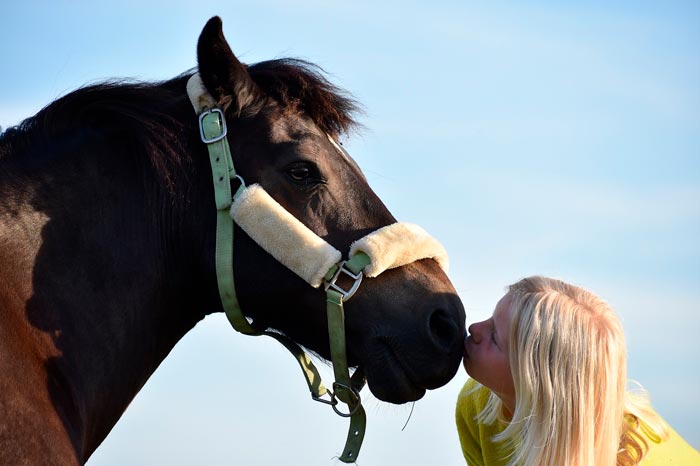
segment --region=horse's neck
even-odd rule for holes
[[[126,197],[120,191],[134,188],[123,186],[124,179],[87,183],[79,189],[35,186],[31,201],[9,209],[0,205],[0,262],[14,272],[0,287],[0,312],[10,313],[32,348],[31,355],[17,354],[18,358],[27,357],[45,382],[39,395],[52,404],[80,455],[86,460],[102,441],[139,390],[180,338],[203,317],[205,308],[196,306],[200,270],[188,270],[194,277],[188,280],[182,273],[186,268],[173,254],[177,248],[159,220],[160,212],[152,212],[153,205],[137,193]],[[97,189],[106,195],[85,198]]]

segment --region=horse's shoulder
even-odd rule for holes
[[[51,388],[47,382],[46,371],[42,358],[33,350],[34,345],[24,332],[13,323],[13,319],[7,319],[7,309],[0,309],[4,313],[0,330],[0,372],[3,376],[0,380],[0,456],[0,466],[11,465],[37,465],[50,464],[60,466],[76,465],[80,464],[74,447],[59,415],[53,406]]]

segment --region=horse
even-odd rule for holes
[[[195,69],[164,82],[108,81],[83,87],[60,98],[0,136],[0,459],[0,465],[83,465],[109,433],[131,401],[179,340],[209,313],[224,311],[218,288],[215,259],[217,221],[210,163],[197,119],[185,89]],[[227,129],[225,139],[241,180],[259,185],[286,211],[325,242],[344,252],[358,239],[397,222],[369,185],[360,168],[336,141],[356,126],[357,102],[327,80],[321,69],[304,60],[278,59],[247,65],[237,60],[223,34],[221,18],[212,17],[203,28],[197,44],[197,70],[203,84],[222,112]],[[465,328],[464,305],[438,262],[425,257],[366,280],[345,307],[347,365],[362,368],[370,391],[381,401],[399,404],[419,400],[427,391],[448,383],[460,365]],[[232,256],[235,293],[247,320],[258,329],[274,330],[325,359],[331,359],[324,294],[278,261],[235,224]]]

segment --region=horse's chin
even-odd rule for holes
[[[367,379],[367,384],[372,394],[380,400],[396,404],[401,404],[418,400],[424,396],[427,388],[421,384],[416,382],[415,378],[410,371],[405,368],[399,359],[387,345],[380,345],[384,351],[381,352],[382,356],[371,361],[365,367],[365,371]]]
[[[394,367],[390,370],[386,369],[376,374],[369,370],[367,374],[368,386],[372,394],[381,401],[397,404],[401,404],[418,400],[422,398],[426,393],[426,389],[418,386],[409,380],[406,374],[399,368]]]
[[[420,357],[424,354],[420,352],[403,350],[384,338],[372,339],[365,352],[368,356],[361,364],[366,375],[368,387],[374,396],[382,401],[399,404],[415,401],[421,399],[427,391],[441,387],[446,384],[453,378],[460,366],[463,351],[451,351],[434,360]]]

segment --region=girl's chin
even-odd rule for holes
[[[465,355],[464,359],[463,360],[463,367],[466,372],[470,377],[474,378],[470,370],[470,363],[469,358]]]

